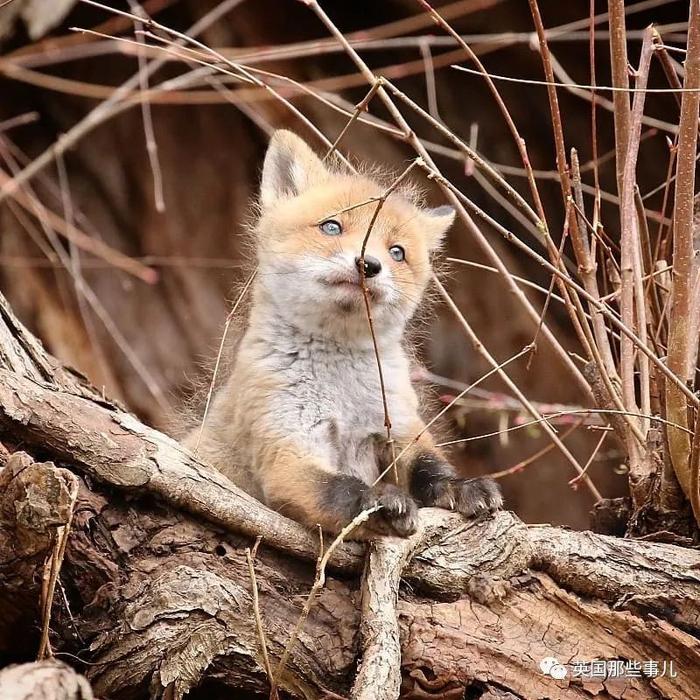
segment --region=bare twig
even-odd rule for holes
[[[381,78],[378,78],[363,99],[356,105],[352,115],[347,123],[323,158],[324,161],[328,160],[337,148],[340,142],[352,125],[358,118],[362,112],[367,110],[369,104],[379,88],[382,84]]]
[[[432,117],[438,121],[440,121],[438,106],[438,101],[435,76],[435,68],[429,41],[424,41],[419,44],[420,51],[424,61],[425,67],[425,72],[426,90],[428,105],[428,110]]]
[[[44,583],[42,587],[42,627],[40,644],[36,659],[40,660],[53,656],[49,636],[51,613],[56,585],[64,558],[74,512],[74,508],[78,493],[78,480],[73,476],[67,485],[70,490],[70,502],[66,524],[57,528],[54,541],[54,545],[45,566]]]
[[[377,477],[372,485],[378,484],[389,471],[394,468],[398,461],[411,447],[415,445],[423,434],[452,407],[460,402],[466,395],[491,376],[501,371],[507,366],[524,355],[532,352],[533,346],[528,345],[511,357],[492,368],[469,385],[463,387],[458,395],[456,396],[434,416],[429,420],[426,424],[409,442],[401,451],[398,455],[392,455],[392,461]]]
[[[473,147],[462,140],[440,122],[435,119],[425,110],[391,82],[385,79],[384,84],[391,93],[423,118],[458,149],[463,154],[461,157],[467,156],[476,168],[497,187],[503,190],[508,199],[526,216],[531,223],[537,227],[538,234],[536,238],[541,244],[545,244],[539,217],[521,195],[499,174],[497,170],[482,157]]]
[[[692,435],[692,431],[658,416],[650,415],[646,416],[640,413],[624,412],[610,409],[568,409],[566,410],[543,414],[538,418],[524,422],[520,422],[510,427],[473,436],[446,441],[439,444],[440,447],[476,441],[513,432],[537,425],[545,426],[555,422],[557,418],[580,415],[605,415],[614,416],[624,414],[630,415],[636,418],[644,418],[661,425],[682,430],[688,435]]]
[[[595,44],[596,32],[594,14],[595,16],[595,0],[590,0],[589,9],[589,60],[591,89],[593,96],[591,103],[591,145],[595,193],[593,223],[594,228],[598,226],[600,215],[600,192],[598,138],[597,124],[596,83],[596,63]],[[594,253],[591,258],[594,264],[596,259]],[[601,347],[601,352],[605,358],[605,350]]]
[[[143,21],[147,26],[158,29],[174,37],[175,41],[166,40],[156,34],[149,35],[154,38],[165,43],[164,51],[182,57],[178,50],[184,48],[188,55],[188,60],[200,63],[205,66],[227,74],[237,79],[249,82],[260,88],[282,104],[314,133],[328,148],[333,147],[331,143],[312,121],[305,116],[292,102],[270,86],[258,78],[243,65],[232,61],[222,54],[208,46],[194,37],[194,32],[183,33],[161,24],[149,18],[145,21],[141,18],[127,12],[113,8],[93,0],[80,0],[82,2],[119,15]],[[197,58],[197,49],[202,51],[202,58],[209,57],[221,62],[232,70],[228,70],[219,65],[215,66],[207,61]],[[356,170],[342,154],[338,153],[338,157],[352,173]],[[90,33],[96,33],[89,30],[81,30]],[[0,202],[2,193],[0,189]]]
[[[642,278],[641,249],[637,214],[635,204],[635,190],[636,168],[646,87],[652,52],[652,30],[648,28],[642,48],[636,86],[641,90],[635,93],[632,115],[618,117],[623,125],[622,130],[627,140],[624,150],[624,160],[619,186],[622,200],[620,210],[621,234],[621,288],[620,305],[622,322],[631,328],[636,328],[642,344],[647,344],[646,306]],[[633,342],[627,335],[621,339],[621,373],[623,401],[627,410],[637,411],[635,383],[635,350]],[[646,357],[639,355],[640,381],[640,392],[642,399],[642,413],[648,413],[650,409],[649,363]],[[641,478],[647,462],[642,457],[638,443],[628,440],[628,450],[630,473],[636,478]],[[648,425],[642,422],[641,429],[645,436]]]
[[[392,464],[394,464],[394,476],[395,484],[399,483],[398,471],[396,465],[396,458],[394,452],[395,446],[391,430],[392,426],[388,404],[383,370],[371,310],[371,294],[366,284],[365,261],[365,255],[367,243],[380,212],[387,199],[396,189],[418,163],[421,159],[416,159],[399,175],[395,179],[378,199],[366,232],[362,242],[358,265],[367,319],[377,366],[384,417],[384,424],[387,435],[387,442],[392,452]],[[381,88],[381,83],[377,82],[376,89]]]
[[[246,548],[245,553],[251,581],[253,610],[256,626],[264,667],[272,689],[273,683],[273,674],[268,652],[266,637],[262,621],[259,603],[259,596],[258,587],[254,564],[255,556],[262,539],[260,534],[256,540],[253,550]],[[277,700],[278,694],[275,689],[270,691],[270,700]]]
[[[622,333],[629,336],[634,342],[637,348],[644,353],[660,372],[681,391],[694,406],[700,405],[700,400],[674,372],[670,371],[666,364],[657,357],[653,349],[644,344],[636,334],[619,319],[618,315],[605,304],[588,294],[584,288],[520,240],[477,206],[448,180],[437,172],[429,170],[429,176],[441,185],[445,190],[450,192],[481,218],[486,221],[508,241],[549,271],[565,280],[566,284],[576,290],[580,296],[589,301]]]
[[[542,21],[537,0],[529,0],[530,8],[538,37],[540,54],[546,79],[548,83],[547,89],[555,144],[556,162],[564,204],[568,208],[568,202],[573,200],[571,182],[567,165],[563,128],[557,93],[553,80],[553,73],[551,55],[547,42],[546,35]],[[600,365],[602,373],[606,373],[605,363],[595,342],[595,338],[588,324],[578,295],[573,293],[567,307],[580,340],[588,355]],[[584,232],[580,231],[578,217],[574,216],[570,222],[571,235],[579,266],[589,264],[584,248]]]
[[[141,101],[141,106],[147,152],[152,173],[154,190],[154,200],[156,211],[163,213],[165,209],[162,172],[158,155],[158,151],[150,105],[148,100]],[[146,70],[148,64],[144,50],[138,52],[139,76],[140,89],[145,92],[149,88],[148,76]],[[129,5],[133,14],[148,18],[142,6],[135,0],[129,0]],[[145,49],[146,43],[141,32],[144,23],[135,20],[134,24],[136,38]]]
[[[544,447],[528,457],[520,461],[508,468],[495,472],[489,473],[489,477],[495,479],[499,479],[519,473],[527,467],[556,448],[555,444],[551,442]],[[563,441],[577,429],[582,426],[584,421],[580,420],[569,427],[559,438]]]
[[[629,138],[630,120],[630,106],[628,90],[628,70],[627,47],[624,7],[624,0],[608,0],[608,4],[610,32],[610,50],[613,86],[618,89],[613,94],[616,161],[616,166],[618,193],[622,193],[622,182],[624,166]]]
[[[165,59],[161,58],[150,62],[143,71],[139,71],[119,87],[111,92],[111,96],[100,104],[28,165],[9,182],[4,182],[0,188],[0,202],[52,162],[56,155],[62,153],[97,126],[117,113],[129,108],[132,104],[122,101],[140,84],[144,76],[149,77],[165,63]],[[203,31],[220,17],[240,3],[243,0],[225,0],[201,17],[188,31],[193,37]],[[133,22],[134,16],[125,13]]]
[[[586,473],[591,465],[595,460],[605,440],[608,436],[608,432],[603,432],[589,458],[584,466],[582,474],[572,478],[569,482],[569,486],[575,487]]]
[[[72,277],[81,296],[86,300],[146,387],[161,408],[166,412],[170,410],[170,405],[159,383],[137,355],[91,287],[87,284],[81,274],[75,268],[71,260],[59,242],[52,224],[55,217],[62,221],[59,217],[53,216],[39,200],[33,191],[31,183],[25,182],[21,187],[19,192],[12,195],[13,200],[18,195],[26,196],[33,214],[39,222],[53,249],[55,255]],[[18,172],[18,164],[7,154],[6,159],[13,173]]]
[[[416,0],[433,19],[437,24],[450,34],[467,55],[472,62],[477,66],[478,72],[484,79],[505,121],[520,155],[523,165],[528,174],[528,181],[532,198],[545,235],[547,235],[546,218],[530,162],[525,141],[521,136],[503,99],[497,89],[491,77],[473,50],[440,14],[440,13],[425,0]]]
[[[579,265],[579,273],[584,287],[592,299],[601,300],[597,279],[595,252],[589,243],[585,230],[586,219],[584,215],[579,164],[576,150],[572,149],[571,153],[573,204],[578,214],[580,224],[571,232],[576,258]],[[588,302],[594,341],[590,344],[591,353],[607,395],[611,402],[621,410],[625,408],[618,391],[619,379],[613,358],[608,329],[603,316],[593,303]],[[634,435],[634,428],[630,426],[625,428],[630,440]],[[590,227],[595,233],[595,226]],[[642,439],[641,431],[638,437]]]
[[[43,215],[54,231],[61,236],[83,250],[128,273],[147,283],[152,284],[156,282],[158,277],[156,271],[144,265],[135,259],[117,250],[100,240],[88,235],[50,210],[43,208]],[[12,187],[11,192],[12,198],[23,208],[33,214],[36,202],[25,190]],[[0,171],[0,188],[13,183],[20,173],[10,179],[5,173]]]
[[[498,375],[521,402],[526,411],[538,421],[542,422],[543,429],[551,440],[555,443],[560,451],[579,474],[582,472],[582,468],[576,459],[562,442],[553,429],[530,402],[503,369],[499,368]],[[481,342],[478,337],[437,278],[433,277],[433,281],[442,297],[458,320],[465,333],[474,346],[477,352],[493,367],[498,367],[498,364]],[[603,497],[588,476],[584,476],[585,482],[596,501]]]
[[[578,86],[570,77],[556,57],[552,53],[552,66],[555,73],[568,92],[587,101],[593,102],[598,106],[614,113],[614,103],[597,93],[603,88],[599,85],[596,85],[596,93],[590,92],[582,87]],[[649,115],[642,116],[642,123],[647,126],[674,135],[677,131],[677,126],[671,123]],[[615,94],[625,95],[627,101],[629,95],[635,92],[635,88],[628,88],[623,90],[619,90],[615,89]],[[670,91],[665,88],[658,88],[664,91]]]
[[[379,511],[383,507],[378,505],[361,512],[349,523],[344,527],[324,552],[320,552],[317,564],[315,581],[307,598],[301,613],[291,634],[281,658],[275,669],[271,689],[271,695],[279,686],[289,657],[296,643],[318,594],[325,584],[326,576],[326,567],[333,553],[349,534],[366,521],[373,514]]]

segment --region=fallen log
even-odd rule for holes
[[[447,528],[428,549],[439,550],[446,566],[458,542],[468,566],[491,573],[473,576],[468,597],[453,589],[454,600],[441,602],[403,585],[397,607],[403,695],[418,698],[422,692],[445,698],[455,689],[504,687],[518,697],[537,697],[557,691],[557,697],[582,697],[586,689],[571,678],[564,684],[540,674],[539,659],[673,659],[679,675],[655,679],[627,679],[641,697],[692,697],[697,693],[700,646],[697,641],[700,555],[671,545],[643,544],[636,560],[627,562],[629,551],[610,538],[570,532],[566,551],[556,540],[556,528],[517,528],[508,512],[482,523],[458,523],[455,517],[433,509],[423,512],[424,528]],[[139,697],[167,692],[177,698],[192,688],[226,687],[264,693],[268,685],[253,613],[251,584],[244,551],[253,540],[214,526],[145,496],[141,498],[82,482],[61,577],[68,605],[56,600],[52,620],[53,648],[90,663],[85,669],[98,697]],[[361,594],[357,578],[333,576],[322,591],[291,654],[279,686],[300,697],[347,696],[355,677]],[[276,662],[281,658],[314,578],[314,568],[265,545],[264,540],[255,561],[261,612],[270,657]],[[558,553],[547,560],[554,576],[535,570],[512,573],[507,565],[493,566],[488,545],[508,549],[508,540],[532,533],[533,552],[543,540]],[[602,597],[595,597],[596,579],[589,581],[589,591],[580,596],[558,582],[576,582],[577,558],[597,561],[601,576],[608,569],[613,583]],[[633,582],[635,564],[652,572],[649,579]],[[0,642],[3,652],[18,638],[5,634]],[[662,616],[682,621],[684,630]],[[615,687],[616,678],[597,685]]]
[[[507,511],[477,522],[438,509],[423,509],[415,552],[405,541],[384,540],[379,551],[391,576],[358,578],[366,557],[363,544],[340,544],[329,563],[329,575],[276,682],[281,690],[298,697],[362,696],[364,677],[407,698],[487,697],[578,698],[595,695],[686,698],[700,696],[700,552],[669,544],[621,539],[545,526],[527,526]],[[48,479],[79,478],[80,487],[50,624],[53,651],[86,672],[97,696],[127,698],[156,697],[211,697],[267,693],[270,686],[257,629],[246,549],[262,536],[255,563],[260,617],[273,670],[283,655],[315,577],[318,537],[252,499],[159,433],[74,381],[27,375],[16,361],[12,369],[0,359],[0,438],[12,451],[19,443],[38,460]],[[20,589],[36,593],[37,553],[14,553],[1,561],[0,600],[11,600],[19,617],[36,621],[22,629],[0,628],[0,652],[7,656],[38,644],[41,607],[37,595],[17,596]],[[574,662],[673,662],[674,673],[622,677],[573,676]],[[13,456],[1,474],[10,484],[32,465],[28,457]],[[538,662],[551,656],[569,667],[563,680],[542,673]],[[364,602],[396,600],[397,626],[380,609],[360,611]],[[2,518],[0,537],[5,546],[19,537],[17,519]],[[395,650],[387,663],[382,654],[397,638],[400,645],[400,668]],[[2,337],[17,338],[17,332],[7,328]],[[26,469],[8,471],[12,460]]]

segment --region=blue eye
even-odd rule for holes
[[[389,248],[389,253],[392,258],[397,262],[401,262],[405,260],[405,252],[404,248],[398,245],[394,245]]]
[[[320,230],[326,235],[335,236],[342,234],[342,229],[341,225],[338,221],[334,220],[329,220],[322,222],[319,226]]]

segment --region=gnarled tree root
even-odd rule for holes
[[[45,490],[46,512],[63,514],[47,521],[49,530],[66,523],[64,483],[79,476],[80,488],[52,615],[51,638],[55,652],[84,670],[99,697],[195,697],[267,692],[269,684],[262,659],[245,550],[257,535],[264,537],[256,559],[260,614],[273,669],[283,654],[313,580],[318,543],[315,535],[255,501],[184,452],[177,443],[100,398],[65,371],[49,376],[54,363],[16,328],[7,308],[0,306],[0,338],[12,346],[0,353],[0,439],[60,465],[14,456],[2,472],[6,493],[19,493],[30,468],[58,487]],[[281,689],[299,697],[365,696],[377,687],[389,698],[400,691],[405,698],[462,697],[466,688],[473,697],[576,698],[596,696],[689,698],[700,696],[700,552],[664,544],[625,540],[545,526],[528,527],[507,511],[485,520],[466,521],[454,513],[424,508],[417,540],[373,544],[361,591],[356,580],[366,556],[364,545],[346,542],[329,561],[331,575],[316,602],[278,682]],[[0,598],[18,619],[35,623],[0,627],[0,654],[23,661],[37,645],[40,620],[37,576],[51,547],[51,537],[27,549],[17,545],[28,520],[16,516],[15,503],[41,503],[25,489],[23,496],[4,504],[0,528]],[[555,656],[562,664],[593,659],[674,662],[675,674],[649,678],[551,678],[540,673],[539,660]]]

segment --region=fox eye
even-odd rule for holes
[[[330,219],[323,222],[319,225],[320,230],[326,235],[335,236],[342,234],[342,226],[338,221]]]
[[[392,258],[397,262],[401,262],[405,260],[405,251],[403,247],[398,245],[394,245],[389,248],[389,253]]]

